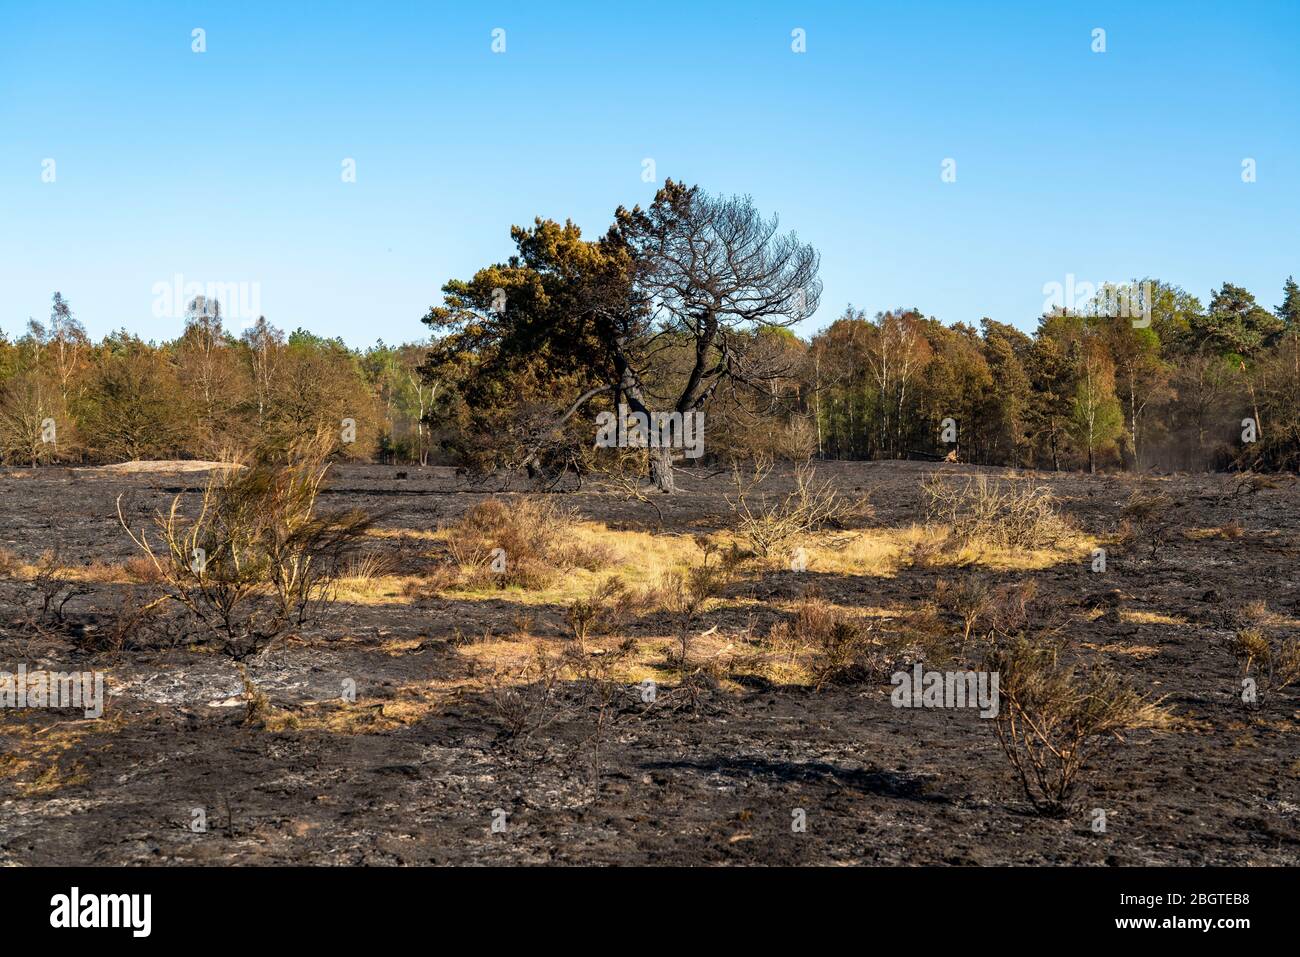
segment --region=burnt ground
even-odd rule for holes
[[[320,721],[274,730],[247,726],[240,679],[228,661],[192,650],[88,652],[72,638],[23,630],[19,606],[30,597],[23,582],[4,582],[0,669],[106,670],[111,697],[104,718],[85,722],[77,712],[0,711],[0,864],[1049,864],[1297,864],[1300,856],[1300,691],[1286,689],[1253,713],[1242,709],[1237,666],[1221,644],[1240,608],[1260,599],[1287,622],[1300,617],[1300,592],[1293,572],[1300,549],[1300,484],[1281,476],[1276,487],[1233,495],[1233,477],[1207,474],[1153,479],[1176,503],[1169,513],[1178,531],[1154,561],[1116,554],[1102,575],[1082,559],[1031,571],[993,573],[996,581],[1031,578],[1062,608],[1079,610],[1069,638],[1169,703],[1183,721],[1172,733],[1138,733],[1093,764],[1072,813],[1054,818],[1032,812],[987,726],[971,711],[893,708],[886,683],[812,689],[761,684],[707,689],[688,707],[669,694],[647,706],[632,685],[617,696],[597,775],[593,767],[593,704],[576,683],[562,686],[556,721],[524,742],[510,741],[456,634],[507,625],[523,611],[509,592],[493,602],[392,594],[379,603],[335,606],[314,628],[274,648],[248,670],[272,705],[292,713],[338,697],[341,679],[355,680],[357,700],[347,727]],[[141,519],[200,477],[50,468],[0,471],[0,546],[29,561],[56,544],[65,564],[120,563],[134,555],[114,516],[114,499],[125,491],[128,514]],[[375,510],[387,529],[427,533],[489,494],[461,484],[449,471],[350,466],[335,475],[330,501]],[[587,519],[679,536],[726,525],[725,479],[685,476],[660,525],[651,506],[587,490],[563,496]],[[931,470],[969,471],[959,466],[877,462],[822,467],[847,494],[869,493],[878,527],[919,521],[920,482]],[[1124,476],[1040,475],[1078,526],[1098,537],[1113,532],[1135,481]],[[937,570],[905,567],[892,577],[803,573],[841,605],[904,606],[932,597]],[[125,585],[95,582],[66,609],[73,620],[94,620]],[[744,586],[758,598],[796,595],[795,572],[773,571]],[[533,633],[560,641],[562,608],[529,606]],[[741,613],[724,601],[704,623],[737,628]],[[401,537],[385,540],[397,560],[419,568],[419,556]],[[1108,811],[1105,834],[1090,829],[1092,807]],[[791,833],[792,812],[806,810],[807,832]],[[1236,522],[1239,538],[1198,534]],[[194,808],[205,809],[207,832],[190,830]],[[491,830],[496,809],[507,812],[505,832]],[[412,698],[421,683],[440,690]]]

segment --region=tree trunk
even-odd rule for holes
[[[1248,382],[1249,388],[1255,420],[1256,438],[1257,441],[1263,438],[1262,423],[1260,419],[1259,407],[1253,382]]]
[[[1138,435],[1137,410],[1135,398],[1136,385],[1134,372],[1130,367],[1129,378],[1130,431],[1131,437],[1131,442],[1134,460],[1134,471],[1141,471],[1141,462],[1138,447]]]
[[[657,489],[665,493],[671,493],[675,491],[674,477],[672,467],[672,452],[670,448],[664,447],[653,447],[648,450],[650,471],[651,477]]]
[[[817,354],[815,364],[815,407],[814,416],[816,424],[817,438],[817,454],[819,459],[824,458],[822,423],[822,411],[820,369],[820,354]],[[1300,379],[1300,366],[1298,366],[1296,378]]]

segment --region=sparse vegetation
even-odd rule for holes
[[[1300,638],[1280,638],[1275,633],[1278,625],[1277,616],[1270,613],[1262,600],[1248,604],[1243,610],[1242,617],[1246,624],[1236,629],[1228,642],[1228,648],[1240,665],[1242,679],[1252,679],[1255,684],[1255,700],[1260,703],[1286,688],[1300,681]],[[1243,702],[1249,699],[1243,695]]]
[[[697,544],[701,553],[700,558],[683,569],[670,571],[663,576],[659,584],[659,592],[661,603],[673,622],[678,642],[677,663],[681,673],[685,676],[690,656],[691,641],[703,615],[728,583],[743,558],[734,550],[722,550],[707,539],[699,538]]]
[[[599,791],[609,730],[620,715],[619,698],[629,692],[617,673],[624,659],[631,650],[631,646],[625,643],[599,656],[581,655],[574,666],[578,681],[582,688],[586,706],[592,714],[590,735],[588,740],[591,750],[591,773],[593,788]]]
[[[963,629],[959,647],[964,650],[979,626],[996,606],[997,598],[986,580],[973,574],[966,574],[955,581],[948,579],[940,579],[935,583],[936,603],[951,610],[961,621]]]
[[[1139,550],[1149,561],[1155,561],[1175,529],[1176,519],[1176,504],[1170,496],[1158,490],[1139,489],[1134,491],[1121,511],[1121,524],[1119,538],[1121,544]]]
[[[45,550],[36,565],[29,583],[34,593],[34,600],[31,606],[31,619],[35,627],[62,623],[66,620],[64,612],[67,605],[73,598],[86,593],[87,589],[70,578],[56,550]]]
[[[512,673],[493,673],[488,680],[487,689],[488,700],[505,736],[521,744],[559,718],[557,687],[562,675],[562,665],[548,656],[544,648],[538,645],[528,663]]]
[[[1110,742],[1124,742],[1126,734],[1143,729],[1168,729],[1173,717],[1159,702],[1140,695],[1115,674],[1096,666],[1086,669],[1068,658],[1062,642],[1017,638],[996,645],[986,658],[984,669],[999,676],[1000,711],[992,723],[1002,749],[1014,769],[1025,796],[1042,811],[1062,811],[1085,764]]]
[[[122,527],[153,564],[162,583],[163,597],[184,609],[205,638],[213,640],[220,651],[238,662],[261,653],[288,628],[300,626],[334,600],[334,589],[372,520],[360,510],[325,512],[317,504],[328,469],[324,439],[297,447],[293,460],[282,466],[259,461],[246,467],[215,470],[202,492],[196,517],[186,518],[179,494],[166,513],[159,513],[154,521],[157,546],[145,530],[133,531],[117,506]]]
[[[210,740],[232,772],[231,807],[252,825],[266,809],[234,746],[268,748],[314,792],[338,801],[333,754],[362,754],[373,771],[349,787],[400,805],[424,781],[451,804],[522,810],[515,795],[531,795],[524,848],[585,807],[617,821],[688,793],[710,816],[742,778],[782,792],[795,788],[811,810],[849,789],[871,836],[900,814],[935,833],[917,845],[930,861],[943,831],[940,802],[893,800],[918,788],[972,795],[971,814],[1010,835],[993,849],[1039,859],[1071,854],[1068,834],[1006,826],[1024,809],[988,799],[1011,781],[1041,813],[1071,809],[1094,772],[1112,775],[1096,805],[1124,814],[1138,764],[1165,771],[1184,734],[1199,734],[1198,746],[1255,749],[1272,759],[1291,733],[1284,700],[1295,622],[1288,597],[1238,603],[1233,585],[1255,554],[1215,535],[1169,535],[1160,554],[1190,565],[1206,585],[1189,590],[1185,576],[1109,577],[1088,570],[1088,527],[1113,528],[1132,483],[1107,478],[1049,477],[1052,511],[1082,515],[1052,547],[1013,549],[972,522],[957,535],[942,519],[922,526],[914,492],[935,467],[915,462],[863,469],[820,464],[817,480],[878,504],[869,523],[834,522],[793,539],[808,552],[804,571],[764,559],[739,534],[727,499],[733,476],[703,469],[679,481],[688,490],[656,516],[597,483],[577,496],[474,493],[470,509],[458,507],[459,476],[376,482],[389,472],[345,465],[342,480],[316,486],[312,520],[334,502],[385,510],[382,527],[370,527],[332,560],[333,596],[300,628],[295,610],[277,639],[226,640],[171,597],[179,563],[199,522],[210,544],[255,508],[218,507],[215,496],[264,468],[269,481],[252,484],[273,498],[288,461],[213,472],[178,497],[125,470],[84,477],[76,492],[104,512],[125,487],[154,501],[121,498],[122,514],[153,550],[84,549],[54,559],[19,539],[4,556],[0,590],[17,598],[0,630],[12,660],[57,661],[64,653],[113,672],[108,685],[132,734],[90,761],[11,765],[5,795],[65,793],[124,767],[115,752],[168,743],[178,725],[204,730],[189,740],[202,750]],[[992,752],[948,735],[980,728],[977,713],[894,710],[887,682],[896,671],[967,669],[985,657],[1000,669],[1001,744]],[[1167,489],[1209,508],[1195,526],[1213,530],[1237,522],[1265,547],[1283,548],[1289,513],[1275,495],[1224,501],[1174,476]],[[1194,701],[1249,676],[1273,707],[1250,718],[1196,704],[1174,725],[1162,702],[1139,692],[1151,667],[1158,669],[1159,692]],[[1103,850],[1122,861],[1156,852],[1177,860],[1213,852],[1174,823],[1149,840],[1118,828]],[[261,585],[246,592],[236,622],[275,615],[280,607],[268,557]],[[534,562],[529,587],[501,585],[486,557],[503,546]],[[1172,732],[1140,741],[1143,761],[1104,761],[1103,749],[1144,729]],[[853,837],[823,826],[810,846],[818,861]],[[794,487],[794,466],[772,464],[768,487],[783,496]],[[48,590],[53,609],[40,631],[20,628],[22,607],[40,612]],[[241,667],[237,682],[199,653],[207,648],[229,653]],[[148,515],[158,505],[177,530],[175,551]],[[1225,634],[1242,655],[1202,654],[1207,642]],[[1174,790],[1159,798],[1171,815],[1193,799]],[[1200,562],[1216,546],[1242,553],[1232,562]],[[1040,480],[987,476],[993,482],[1032,490]],[[1232,787],[1214,765],[1205,773],[1219,790]],[[310,806],[313,820],[335,819],[325,803]],[[442,846],[459,855],[462,845],[443,829]],[[928,549],[924,568],[908,561],[917,546]],[[603,840],[628,841],[619,824]],[[227,584],[208,559],[208,577]]]
[[[79,643],[85,648],[113,652],[130,651],[169,643],[170,636],[162,621],[162,611],[154,589],[129,584],[117,594],[107,613],[100,616],[97,627],[84,633]]]
[[[788,549],[810,533],[835,524],[845,516],[847,507],[830,481],[817,481],[815,468],[807,463],[794,467],[793,488],[783,494],[769,493],[761,487],[771,477],[772,463],[770,457],[758,456],[748,472],[743,472],[739,463],[733,465],[733,494],[726,500],[737,520],[737,535],[754,554],[765,559]]]
[[[814,687],[819,690],[829,683],[845,680],[856,674],[880,670],[880,660],[870,660],[880,643],[873,624],[846,613],[815,593],[804,596],[798,604],[791,620],[779,624],[769,639],[777,643],[790,642],[797,647],[811,648],[813,655],[810,668]]]
[[[603,581],[585,596],[572,602],[566,611],[565,620],[571,629],[580,651],[585,653],[587,637],[594,629],[616,627],[626,613],[629,597],[626,584],[616,576],[611,576]]]
[[[572,513],[548,500],[520,497],[508,501],[498,498],[489,498],[475,505],[444,531],[450,556],[459,575],[457,585],[466,588],[501,587],[544,588],[567,569],[579,567],[595,570],[609,563],[609,554],[600,548],[578,542],[573,535],[575,520]]]
[[[91,929],[64,944],[212,933],[371,949],[444,911],[538,935],[528,888],[397,891],[383,874],[395,867],[664,866],[673,888],[637,904],[612,874],[605,901],[550,888],[549,923],[577,916],[577,938],[635,948],[672,941],[689,866],[892,868],[860,916],[918,950],[960,920],[964,939],[1034,946],[1156,925],[1238,945],[1295,891],[1256,894],[1250,885],[1300,862],[1300,289],[1300,125],[1285,112],[1300,92],[1300,1],[1241,4],[464,4],[15,4],[0,16],[4,282],[0,327],[0,877],[24,883],[3,930]],[[799,913],[749,894],[757,919],[695,895],[732,947],[765,922],[798,923],[830,899],[810,884]],[[366,868],[362,893],[317,893],[299,869],[267,889],[266,866]],[[973,888],[934,896],[898,868],[962,868]],[[1067,899],[1037,877],[1061,866],[1108,878]],[[1236,867],[1223,878],[1151,880],[1140,867]],[[592,933],[614,906],[669,925]],[[220,868],[234,895],[181,887],[196,866]],[[156,882],[82,870],[165,865]],[[239,922],[251,910],[276,911],[270,932]]]
[[[836,605],[813,587],[800,597],[791,614],[774,625],[767,637],[767,645],[785,652],[788,659],[798,658],[814,690],[822,690],[831,685],[881,680],[906,662],[921,661],[937,666],[950,658],[955,644],[950,633],[939,620],[932,605],[926,604],[906,615],[891,616],[888,620],[875,620]]]
[[[1245,496],[1256,494],[1262,491],[1281,488],[1281,484],[1276,477],[1248,470],[1232,476],[1226,498],[1235,499]]]
[[[947,531],[953,541],[960,545],[974,544],[1003,549],[1049,549],[1059,545],[1071,536],[1072,530],[1056,508],[1050,491],[1044,486],[1036,486],[1020,480],[998,480],[982,475],[953,480],[938,472],[922,483],[923,509],[927,522]]]

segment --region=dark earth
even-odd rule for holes
[[[1173,498],[1171,539],[1154,560],[1116,554],[1100,575],[1082,558],[1035,571],[993,573],[997,582],[1031,577],[1058,608],[1074,613],[1069,638],[1165,701],[1181,719],[1175,731],[1134,734],[1091,765],[1066,816],[1039,815],[1022,794],[988,724],[971,711],[892,708],[887,684],[710,686],[686,707],[666,689],[659,703],[646,704],[633,684],[617,695],[596,768],[592,741],[595,705],[576,682],[560,687],[556,721],[524,741],[508,738],[457,634],[508,627],[525,610],[507,593],[493,601],[393,594],[381,603],[335,605],[314,627],[275,646],[248,670],[275,710],[323,715],[345,678],[357,682],[347,724],[249,725],[239,676],[229,660],[185,648],[104,653],[85,650],[74,629],[106,614],[126,584],[93,581],[67,605],[70,633],[24,626],[29,585],[0,581],[0,669],[104,670],[111,695],[103,719],[87,721],[76,711],[0,710],[0,864],[800,864],[1295,865],[1300,853],[1300,688],[1284,689],[1253,711],[1240,702],[1239,666],[1222,645],[1240,608],[1262,600],[1287,629],[1299,630],[1300,487],[1287,475],[1245,490],[1236,475],[1161,475],[1146,480]],[[137,555],[115,517],[117,495],[138,524],[203,474],[43,468],[0,471],[0,546],[28,563],[56,545],[65,565],[119,564]],[[392,532],[430,532],[494,492],[448,470],[349,465],[336,469],[326,502],[372,509]],[[560,496],[585,518],[616,527],[683,536],[727,524],[726,478],[686,470],[660,521],[652,505],[585,488]],[[975,472],[966,466],[906,462],[821,465],[846,494],[869,494],[874,526],[906,526],[920,521],[920,483],[931,471]],[[1040,472],[1064,511],[1087,535],[1111,535],[1137,479]],[[905,606],[931,598],[938,570],[911,566],[890,577],[803,573],[841,605]],[[803,586],[792,571],[770,571],[737,586],[751,595],[790,598]],[[426,559],[418,538],[378,538],[404,573],[418,574]],[[533,635],[563,641],[562,608],[531,605]],[[724,600],[705,617],[705,627],[738,628],[743,614]],[[1093,832],[1093,808],[1106,810],[1106,832]],[[1239,537],[1200,534],[1236,522]],[[791,830],[796,808],[806,812],[806,831]],[[195,809],[203,809],[206,831],[192,831]],[[654,621],[641,621],[630,631],[656,634]]]

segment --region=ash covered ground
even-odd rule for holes
[[[239,671],[221,655],[190,647],[101,651],[90,641],[132,584],[112,571],[139,555],[117,522],[116,499],[136,525],[203,480],[201,473],[46,468],[0,472],[0,545],[21,564],[56,546],[64,565],[87,568],[61,628],[29,628],[33,585],[13,570],[0,583],[0,670],[103,671],[110,696],[102,719],[41,709],[0,711],[0,863],[9,865],[308,864],[773,864],[1292,865],[1300,861],[1300,690],[1288,687],[1252,711],[1240,702],[1240,666],[1223,647],[1243,606],[1263,601],[1283,634],[1300,626],[1300,596],[1294,572],[1300,548],[1300,489],[1289,476],[1246,491],[1229,475],[1160,476],[1147,481],[1172,498],[1169,539],[1155,557],[1113,553],[1104,574],[1092,571],[1087,551],[1038,567],[979,569],[994,583],[1028,581],[1071,621],[1064,632],[1072,646],[1164,700],[1180,720],[1170,732],[1134,734],[1089,765],[1069,814],[1041,815],[1024,798],[987,722],[968,710],[895,708],[887,681],[849,681],[816,688],[749,675],[703,683],[687,702],[666,678],[658,701],[646,704],[639,681],[628,679],[603,709],[580,679],[559,681],[547,723],[522,740],[506,734],[488,675],[527,658],[532,645],[560,648],[571,642],[562,601],[513,589],[486,594],[406,587],[446,558],[433,532],[500,489],[471,485],[449,469],[336,468],[324,502],[374,511],[387,573],[364,598],[343,601],[248,665],[248,675],[278,721],[251,724]],[[934,597],[936,580],[959,570],[901,562],[885,571],[821,571],[815,556],[805,572],[766,566],[744,573],[702,617],[713,648],[757,641],[810,586],[839,607],[884,609],[878,628]],[[728,476],[684,473],[678,494],[654,507],[590,487],[556,496],[596,529],[682,540],[728,527]],[[871,502],[849,535],[903,529],[921,521],[921,482],[936,469],[963,476],[980,470],[918,462],[820,465],[844,495]],[[1099,541],[1114,533],[1137,480],[1128,477],[1038,473],[1071,523]],[[592,656],[631,639],[651,663],[673,628],[652,611],[593,643]],[[1093,830],[1093,808],[1106,810],[1106,831]],[[355,682],[355,703],[338,700],[347,680]],[[796,808],[805,811],[806,830],[791,830]],[[623,572],[638,575],[634,551]],[[199,808],[207,829],[192,829]]]

